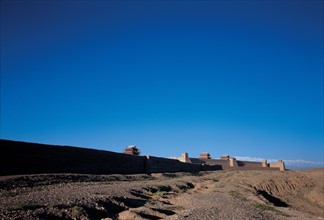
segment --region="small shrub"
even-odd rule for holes
[[[268,211],[275,212],[277,214],[287,217],[291,217],[291,216],[285,213],[280,211],[273,207],[266,204],[256,203],[252,204],[257,208],[262,210],[264,211]]]
[[[73,208],[72,206],[71,215],[73,219],[79,219],[83,216],[87,216],[85,211],[82,207],[78,206],[74,206]]]
[[[158,192],[154,193],[154,195],[159,196],[163,196],[168,194],[168,192],[164,191],[156,191]]]
[[[271,206],[264,204],[258,203],[254,203],[254,206],[259,209],[266,211],[275,211],[275,208]]]
[[[33,210],[44,207],[42,206],[37,204],[31,203],[27,203],[23,204],[18,204],[15,208],[15,210]]]
[[[182,210],[185,208],[182,206],[172,205],[167,208],[170,209],[172,211],[178,210]]]
[[[232,190],[228,193],[233,197],[236,198],[242,201],[246,201],[246,197],[245,197],[240,193],[236,191]]]
[[[16,195],[16,193],[6,190],[5,189],[2,193],[2,196],[7,197],[11,197]]]
[[[168,192],[164,191],[158,191],[156,192],[151,195],[150,196],[151,199],[153,200],[157,200],[162,197],[166,197],[164,196],[168,195]]]

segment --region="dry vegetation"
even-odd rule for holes
[[[7,219],[324,219],[324,169],[315,169],[313,170],[280,172],[276,171],[225,171],[203,172],[194,174],[186,173],[170,173],[146,175],[96,175],[52,174],[20,176],[10,176],[0,177],[0,219]]]

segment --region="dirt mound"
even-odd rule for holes
[[[255,186],[256,189],[260,191],[264,191],[272,195],[276,195],[280,196],[290,194],[295,194],[299,191],[298,190],[304,187],[309,187],[314,185],[314,184],[311,180],[311,179],[305,176],[294,176],[296,177],[282,178],[276,178],[268,180],[263,181],[259,183]]]
[[[254,185],[254,188],[259,196],[264,198],[267,201],[275,206],[280,207],[292,207],[297,210],[302,211],[308,210],[307,212],[315,215],[324,216],[324,204],[323,200],[324,196],[324,187],[323,183],[324,179],[324,172],[323,168],[322,170],[313,170],[299,171],[287,172],[285,176],[281,176],[270,178],[269,177]]]

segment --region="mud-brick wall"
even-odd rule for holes
[[[255,169],[259,168],[262,168],[262,163],[260,162],[241,161],[237,161],[239,167],[240,166],[241,166],[245,168],[257,168]]]
[[[146,160],[146,169],[147,173],[171,172],[198,172],[202,170],[201,164],[184,163],[179,161],[180,160],[163,158],[158,157],[148,156]]]
[[[214,165],[202,164],[202,171],[210,171],[221,170],[223,169],[221,165]]]
[[[222,160],[212,159],[205,162],[209,165],[216,165],[221,166],[223,170],[232,168],[230,167],[230,163],[229,160]]]
[[[4,140],[0,140],[0,175],[28,174],[43,173],[80,173],[103,174],[126,174],[145,173],[145,157],[136,156],[106,151],[82,148],[75,147],[57,146]]]

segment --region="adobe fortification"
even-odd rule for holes
[[[139,151],[137,147],[133,145],[127,147],[123,153],[117,153],[108,151],[67,146],[60,146],[41,144],[13,141],[0,139],[0,175],[36,174],[43,173],[71,173],[94,174],[129,174],[173,172],[194,172],[214,170],[252,169],[269,170],[285,170],[284,161],[279,161],[273,164],[267,164],[267,161],[258,162],[238,161],[234,158],[229,156],[219,159],[212,159],[210,154],[206,152],[202,153],[198,158],[190,158],[187,153],[183,153],[181,157],[177,159],[173,159],[149,156],[139,156]]]
[[[262,162],[244,161],[237,161],[235,157],[231,157],[228,155],[222,155],[220,159],[211,159],[211,155],[207,152],[202,152],[199,157],[200,158],[189,158],[188,153],[183,153],[181,157],[178,158],[178,160],[187,163],[191,163],[204,165],[215,166],[219,166],[224,170],[231,170],[235,169],[242,170],[276,170],[285,171],[285,165],[283,161],[281,160],[277,161],[276,163],[270,164],[267,163],[267,160],[263,160]]]

